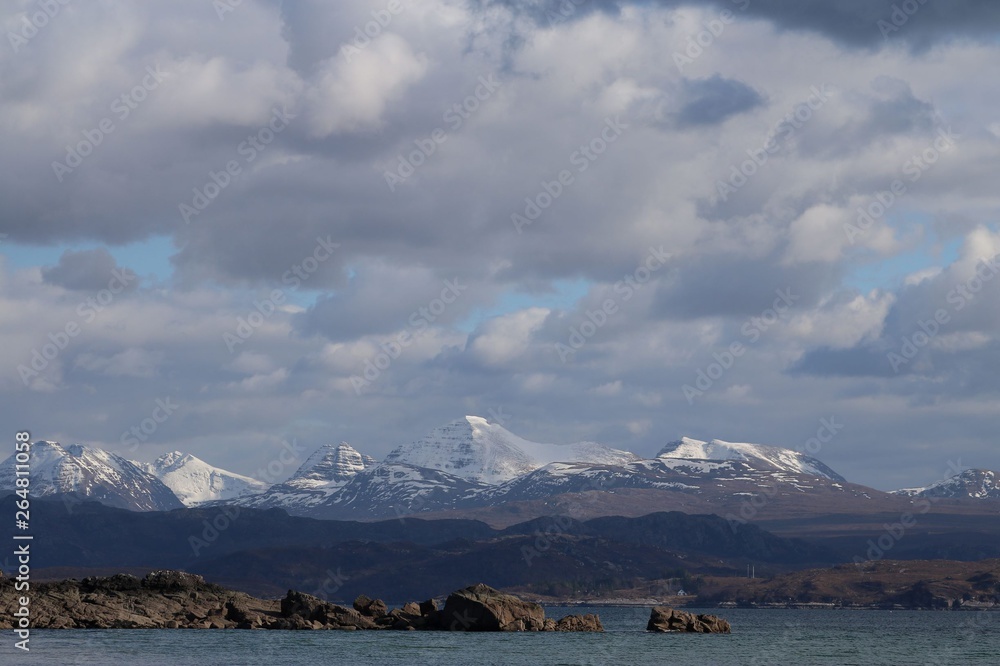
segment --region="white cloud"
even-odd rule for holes
[[[385,111],[389,104],[399,102],[404,92],[426,74],[428,67],[426,56],[415,53],[405,39],[393,33],[385,33],[371,42],[366,48],[351,56],[337,54],[321,65],[306,94],[306,111],[313,136],[322,137],[336,133],[376,129],[382,124]]]
[[[83,441],[112,442],[167,391],[197,396],[193,419],[177,419],[150,447],[188,448],[225,467],[245,464],[244,443],[259,459],[287,433],[316,444],[346,438],[375,456],[453,417],[467,404],[501,405],[541,439],[564,441],[577,434],[652,453],[664,437],[693,431],[793,446],[821,412],[835,411],[851,422],[851,440],[842,441],[847,475],[881,484],[859,454],[889,446],[905,470],[945,419],[966,443],[993,427],[984,405],[995,390],[996,295],[985,289],[926,350],[935,379],[865,376],[878,361],[867,347],[894,343],[947,301],[949,290],[971,277],[979,260],[1000,250],[996,228],[999,91],[960,74],[1000,64],[1000,45],[989,41],[944,40],[925,53],[891,46],[860,48],[763,19],[738,20],[681,74],[671,56],[716,10],[686,6],[679,15],[650,3],[625,3],[613,13],[581,7],[579,20],[538,27],[508,4],[414,3],[349,61],[341,48],[370,17],[370,2],[243,3],[220,24],[209,3],[70,3],[21,53],[0,49],[0,228],[6,235],[0,280],[1,418]],[[83,322],[76,308],[88,296],[44,284],[27,257],[77,243],[102,244],[142,274],[148,258],[122,244],[154,236],[171,237],[174,275],[116,298],[93,321]],[[683,79],[717,75],[759,90],[763,104],[713,125],[679,128],[670,119]],[[176,209],[234,156],[235,146],[266,121],[275,104],[300,114],[263,158],[251,164],[188,226]],[[875,224],[851,244],[843,230],[935,137],[923,122],[938,111],[963,137]],[[733,341],[747,342],[739,326],[769,306],[774,290],[790,286],[804,295],[791,314],[749,347],[700,403],[690,405],[679,390]],[[381,168],[445,122],[442,114],[492,72],[504,85],[442,143],[406,186],[389,192]],[[171,77],[60,183],[51,167],[154,62]],[[716,184],[824,82],[836,91],[728,201],[718,201]],[[914,266],[905,283],[858,295],[843,284],[861,262],[889,261],[926,243],[949,247],[967,241],[954,266]],[[457,327],[507,293],[550,295],[559,280],[593,285],[580,306],[523,308],[483,322],[471,335]],[[286,288],[290,299],[231,354],[222,338],[272,288]],[[564,365],[553,347],[607,297],[621,309]],[[650,247],[663,245],[674,258],[626,302],[616,286]],[[82,330],[26,388],[16,370],[71,320]],[[520,236],[509,219],[565,168],[574,180]],[[350,379],[404,331],[417,335],[361,397]],[[841,374],[794,373],[795,363],[817,348],[864,352]],[[327,234],[342,247],[296,291],[282,279]],[[582,171],[571,161],[616,113],[630,128]],[[455,278],[469,287],[454,304],[417,332],[408,320]],[[986,442],[975,453],[981,466],[1000,465]],[[912,405],[936,404],[933,415]]]
[[[484,323],[477,332],[471,336],[469,348],[475,357],[486,365],[499,366],[515,359],[526,352],[531,342],[532,336],[542,325],[551,312],[546,308],[530,308],[494,318]]]

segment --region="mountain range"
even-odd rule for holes
[[[891,491],[895,494],[911,497],[932,498],[952,498],[965,497],[979,499],[1000,499],[1000,475],[993,471],[987,470],[969,469],[947,479],[942,480],[925,487],[904,489]]]
[[[111,506],[140,511],[160,511],[184,507],[232,504],[259,509],[280,508],[291,514],[316,518],[370,520],[416,514],[442,515],[450,512],[501,524],[559,511],[579,517],[619,514],[635,515],[665,510],[712,513],[742,522],[758,518],[764,506],[784,512],[867,512],[904,510],[917,499],[986,500],[1000,498],[996,472],[973,469],[929,486],[886,493],[850,483],[819,460],[799,452],[764,445],[684,438],[667,444],[651,460],[590,441],[564,445],[530,442],[481,417],[468,416],[438,428],[416,441],[396,447],[381,463],[345,443],[325,445],[312,454],[287,481],[274,485],[218,468],[192,455],[171,451],[151,463],[136,462],[97,448],[43,441],[33,444],[31,458],[34,495],[96,500]],[[13,455],[0,465],[0,489],[14,488]]]
[[[62,496],[66,498],[91,499],[110,506],[140,511],[162,511],[185,506],[172,489],[142,466],[118,455],[97,448],[74,445],[64,447],[57,442],[39,441],[32,445],[30,454],[31,494],[35,496]],[[15,489],[15,456],[11,455],[0,466],[0,489]]]

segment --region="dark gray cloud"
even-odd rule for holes
[[[707,79],[684,79],[682,88],[685,100],[677,115],[677,122],[680,127],[686,127],[718,124],[735,115],[748,111],[764,104],[764,98],[755,90],[741,81],[725,79],[717,74]]]
[[[123,267],[119,266],[112,255],[104,247],[90,250],[64,252],[55,266],[41,268],[43,282],[75,291],[97,291],[108,288],[109,282],[122,274]],[[132,273],[125,268],[126,273],[123,288],[130,290],[137,286],[135,281],[131,279]]]
[[[813,308],[821,295],[827,293],[837,280],[836,270],[827,265],[815,264],[782,265],[777,261],[763,261],[751,259],[735,254],[700,255],[684,262],[666,279],[660,283],[653,311],[656,316],[672,318],[694,318],[720,316],[744,317],[758,314],[772,306],[779,292],[792,294],[792,307]]]
[[[790,368],[790,372],[821,376],[858,377],[875,377],[890,378],[896,375],[887,357],[888,349],[884,348],[878,349],[870,344],[860,348],[850,349],[839,349],[821,348],[809,351],[800,361]]]
[[[654,5],[667,8],[701,5],[717,11],[729,10],[736,15],[769,21],[782,30],[806,31],[820,34],[850,47],[876,48],[898,41],[920,50],[946,40],[964,38],[991,40],[1000,26],[1000,7],[988,0],[957,0],[947,3],[936,3],[932,0],[804,0],[645,0],[635,3],[624,3],[618,0],[477,0],[483,6],[500,5],[512,8],[529,17],[542,27],[556,20],[576,20],[594,11],[604,11],[616,16],[626,4]],[[574,11],[561,10],[565,5],[574,5]]]

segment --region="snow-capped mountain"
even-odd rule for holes
[[[35,496],[70,495],[74,497],[95,500],[108,505],[138,511],[161,511],[184,507],[181,501],[163,482],[134,463],[118,455],[96,448],[79,445],[63,446],[56,442],[40,441],[32,445],[30,454],[31,482],[30,493]],[[0,463],[0,489],[15,489],[15,455]]]
[[[751,495],[763,488],[782,488],[784,493],[793,494],[813,492],[820,486],[835,492],[856,494],[856,490],[845,491],[835,472],[822,475],[814,473],[810,466],[803,472],[794,467],[766,464],[751,455],[744,459],[735,457],[717,460],[666,457],[634,461],[621,466],[580,463],[552,463],[527,474],[482,491],[474,498],[487,505],[519,501],[543,499],[566,493],[586,493],[592,491],[614,492],[620,489],[647,489],[677,492],[706,499]]]
[[[657,455],[658,459],[670,459],[710,461],[728,461],[733,460],[747,463],[756,469],[779,471],[823,478],[843,483],[845,479],[821,462],[804,454],[788,449],[764,445],[743,443],[733,443],[715,439],[708,442],[685,437],[680,440],[667,444]]]
[[[821,486],[826,493],[858,495],[856,489],[844,490],[842,477],[819,461],[794,451],[760,445],[684,439],[667,445],[655,459],[645,460],[631,453],[588,442],[568,445],[542,444],[528,441],[481,417],[469,416],[442,426],[416,442],[395,448],[380,465],[364,464],[362,455],[349,446],[325,447],[316,453],[293,478],[264,494],[241,502],[251,506],[284,508],[294,513],[327,518],[382,518],[428,511],[495,506],[512,502],[543,500],[559,495],[623,489],[661,490],[697,496],[701,499],[746,496],[763,488],[781,487],[783,493],[792,495],[814,492]],[[310,481],[310,468],[324,470]],[[313,459],[326,461],[314,466]]]
[[[634,453],[609,448],[593,442],[560,445],[531,442],[515,435],[499,425],[477,416],[467,416],[436,429],[416,442],[398,447],[386,457],[385,463],[400,463],[437,470],[474,482],[494,485],[508,481],[553,462],[575,462],[611,465],[620,465],[640,459]]]
[[[352,481],[359,473],[378,464],[374,459],[361,453],[345,442],[338,445],[328,444],[321,447],[310,456],[289,479],[270,488],[267,492],[241,500],[239,504],[259,508],[279,507],[290,511],[303,512],[323,503]]]
[[[606,506],[634,511],[647,504],[658,507],[694,507],[711,512],[745,509],[746,498],[766,492],[768,501],[798,507],[804,502],[838,511],[892,497],[848,482],[819,460],[795,451],[764,445],[684,438],[666,445],[652,460],[591,442],[561,445],[536,443],[520,437],[481,417],[468,416],[440,427],[417,441],[396,448],[380,463],[345,443],[324,445],[314,452],[288,480],[269,488],[260,481],[221,470],[193,456],[172,452],[150,464],[134,463],[104,451],[41,442],[35,447],[33,462],[41,492],[77,492],[107,503],[137,509],[233,503],[256,508],[281,508],[292,514],[326,518],[373,519],[452,509],[475,510],[508,507],[516,513],[523,502],[545,512],[546,507]],[[973,470],[941,484],[896,493],[948,497],[997,497],[1000,493],[995,472]],[[0,486],[13,487],[12,469],[0,470]]]
[[[935,498],[945,498],[1000,499],[1000,474],[991,470],[969,469],[948,479],[937,482],[925,487],[901,489],[891,492],[894,494],[912,497]]]
[[[329,444],[322,447],[312,454],[285,484],[287,487],[305,489],[338,488],[346,484],[365,468],[375,466],[378,462],[370,456],[362,454],[344,441],[338,445]]]
[[[215,467],[192,455],[174,451],[161,456],[152,463],[133,463],[164,483],[185,506],[193,506],[213,500],[231,500],[250,495],[261,493],[269,489],[267,483]]]
[[[478,494],[491,486],[434,469],[401,463],[383,462],[360,472],[347,484],[320,504],[315,505],[305,514],[328,518],[371,518],[400,517],[424,511],[442,510],[460,507],[474,501]]]
[[[586,463],[551,463],[529,473],[483,491],[478,497],[484,504],[541,499],[564,493],[581,493],[598,490],[605,491],[621,488],[651,488],[675,490],[698,489],[686,482],[682,475],[674,473],[666,467],[650,470],[645,464],[654,461],[637,461],[623,466],[597,465]]]

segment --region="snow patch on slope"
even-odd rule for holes
[[[360,472],[377,464],[373,458],[362,454],[344,441],[338,445],[328,444],[323,446],[311,455],[284,485],[291,488],[308,489],[332,489],[344,486]]]
[[[547,464],[555,462],[583,462],[595,464],[621,465],[640,459],[635,454],[609,448],[593,442],[583,442],[565,445],[531,442],[515,435],[499,425],[477,416],[467,416],[436,429],[416,442],[398,447],[386,457],[385,463],[402,463],[442,471],[470,481],[497,485],[533,471]]]
[[[192,455],[175,451],[162,455],[152,463],[134,463],[162,481],[187,506],[193,506],[206,502],[218,500],[230,500],[266,491],[269,486],[265,482],[215,467]]]
[[[667,444],[656,456],[660,459],[672,459],[718,461],[736,460],[781,471],[826,478],[836,481],[845,481],[842,477],[820,461],[798,452],[777,447],[746,443],[734,443],[716,439],[707,442],[685,437],[680,440]]]
[[[138,465],[116,454],[99,449],[80,445],[61,446],[58,442],[38,441],[32,445],[30,455],[31,479],[31,493],[37,497],[62,494],[97,500],[110,505],[140,511],[167,510],[182,507],[181,503],[171,490],[158,479]],[[0,488],[14,489],[16,480],[16,458],[12,455],[0,464]]]
[[[1000,475],[996,472],[989,470],[969,469],[950,478],[933,483],[926,487],[901,489],[889,492],[897,495],[913,497],[993,499],[1000,498]]]

